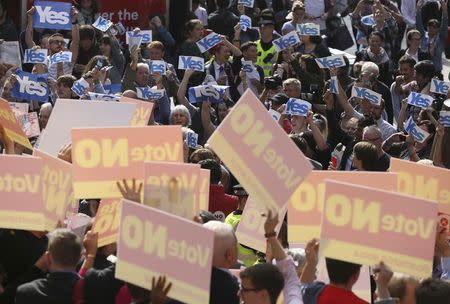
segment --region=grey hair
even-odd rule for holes
[[[188,119],[188,126],[191,125],[191,116],[189,110],[185,107],[187,106],[181,105],[176,105],[172,110],[170,114],[169,121],[171,125],[172,123],[173,115],[176,113],[183,113]]]

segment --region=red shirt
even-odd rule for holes
[[[209,206],[209,211],[214,214],[217,219],[221,221],[224,221],[227,215],[237,209],[238,196],[225,194],[224,187],[221,185],[210,185]]]
[[[351,291],[331,285],[326,285],[318,297],[317,304],[367,304],[369,303],[359,298]]]

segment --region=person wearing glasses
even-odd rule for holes
[[[428,53],[420,49],[422,35],[418,30],[414,29],[411,30],[407,32],[406,38],[407,48],[405,49],[400,50],[398,54],[398,62],[404,55],[408,55],[414,59],[416,63],[423,60],[429,60],[431,59]]]
[[[390,166],[390,156],[382,149],[383,141],[382,134],[379,128],[373,125],[374,126],[369,126],[364,128],[363,132],[363,136],[362,140],[366,142],[371,143],[375,148],[376,156],[373,161],[368,161],[366,166],[363,167],[364,170],[373,171],[387,171]],[[355,156],[353,160],[354,166],[355,167],[361,170],[362,169],[355,166],[355,158],[357,155],[355,151],[356,144],[354,150]],[[364,152],[364,154],[368,154],[368,152]],[[369,160],[373,158],[367,158]]]

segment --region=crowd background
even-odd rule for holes
[[[443,75],[443,56],[447,55],[448,17],[448,1],[331,0],[273,1],[256,0],[251,8],[230,0],[192,0],[192,10],[185,17],[185,26],[176,33],[169,32],[163,16],[148,15],[148,27],[133,31],[152,29],[152,42],[130,48],[112,31],[102,32],[91,26],[99,16],[96,0],[79,0],[71,11],[72,30],[59,32],[33,28],[34,6],[27,12],[27,28],[21,33],[8,16],[4,3],[0,0],[0,40],[19,41],[22,57],[25,49],[47,49],[51,55],[67,49],[72,52],[72,61],[53,65],[29,64],[17,66],[4,62],[0,65],[1,97],[9,102],[29,104],[29,113],[37,112],[40,130],[44,130],[58,99],[89,99],[89,92],[138,98],[137,87],[150,87],[166,90],[162,98],[146,101],[154,103],[154,111],[149,125],[182,125],[184,134],[192,130],[198,134],[198,146],[187,151],[184,159],[211,171],[210,208],[200,213],[197,220],[216,232],[210,303],[245,303],[275,303],[282,289],[285,303],[364,303],[351,290],[359,275],[360,265],[330,259],[326,261],[330,284],[315,282],[319,241],[311,240],[303,251],[288,251],[286,226],[277,238],[273,233],[279,217],[267,212],[265,230],[270,253],[262,253],[238,244],[234,234],[248,195],[239,182],[208,146],[207,141],[245,91],[250,89],[267,109],[278,113],[278,123],[317,170],[388,171],[392,157],[450,169],[450,130],[439,122],[439,111],[450,110],[450,91],[445,95],[430,92],[432,79],[449,80],[449,75]],[[155,278],[150,291],[114,279],[114,264],[106,258],[116,252],[115,244],[97,248],[95,234],[88,230],[82,243],[70,230],[60,228],[51,233],[2,229],[0,235],[0,303],[163,303],[176,301],[166,298],[171,284],[161,277]],[[450,303],[450,249],[445,231],[438,227],[433,275],[428,278],[416,278],[394,273],[382,261],[372,269],[372,303]],[[48,75],[49,97],[47,102],[17,99],[12,92],[17,80],[17,70]],[[297,24],[314,23],[320,26],[320,36],[300,35],[301,43],[277,53],[272,41],[297,29]],[[229,86],[218,102],[193,103],[189,96],[189,88],[206,84]],[[315,60],[349,48],[357,50],[354,54],[346,54],[344,67],[321,69]],[[195,56],[205,58],[205,71],[178,70],[178,56]],[[286,115],[286,105],[291,97],[311,102],[311,108],[306,115]],[[11,140],[1,126],[0,143],[7,154],[32,153]],[[377,105],[364,98],[351,97],[352,87],[367,88],[382,95],[382,101]],[[204,54],[196,43],[211,32],[220,33],[222,41]],[[411,91],[431,96],[434,102],[426,109],[406,103]],[[422,129],[431,134],[422,143],[403,128],[410,117]],[[95,218],[99,200],[87,199],[79,202],[79,211]],[[150,72],[149,61],[164,60],[167,64],[165,75]],[[139,201],[138,187],[130,187],[125,183],[121,187],[124,197]],[[89,88],[79,97],[71,88],[81,77],[89,83]],[[238,261],[248,267],[240,273],[241,286],[228,270],[237,266]],[[239,17],[245,14],[252,19],[252,27],[244,31],[239,24]],[[70,162],[70,145],[61,149],[59,157]],[[337,76],[338,94],[329,91],[331,76]],[[252,62],[256,69],[252,74],[243,70],[243,60]],[[350,17],[352,31],[348,31],[343,19]],[[36,136],[29,139],[37,146],[40,140]]]

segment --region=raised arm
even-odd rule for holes
[[[27,48],[31,48],[36,45],[35,44],[33,38],[33,16],[35,11],[35,7],[33,5],[27,12],[27,24],[25,34],[25,40],[27,47]]]
[[[316,278],[316,267],[318,263],[318,259],[319,243],[317,239],[311,239],[307,244],[305,250],[306,259],[306,263],[304,267],[300,278],[300,282],[306,284],[312,283]]]
[[[206,139],[210,137],[213,133],[215,131],[215,127],[211,121],[210,114],[211,106],[211,102],[208,100],[203,102],[201,109],[201,117],[202,125],[204,129],[204,136]]]
[[[307,115],[307,123],[308,123],[311,130],[318,149],[321,151],[328,149],[328,144],[327,146],[326,140],[323,136],[318,126],[314,123],[313,118],[313,112],[309,111]]]
[[[78,11],[74,8],[76,7],[72,7],[71,13],[72,19],[72,31],[71,29],[72,35],[72,39],[70,47],[70,51],[72,52],[72,64],[75,64],[77,61],[79,50],[79,44],[80,40],[79,33],[77,17],[78,15]]]
[[[189,80],[189,79],[193,74],[196,71],[192,70],[188,70],[190,69],[186,70],[184,74],[177,93],[177,99],[179,103],[187,107],[191,115],[192,118],[195,113],[196,113],[197,109],[197,108],[190,103],[186,97],[186,93]]]

